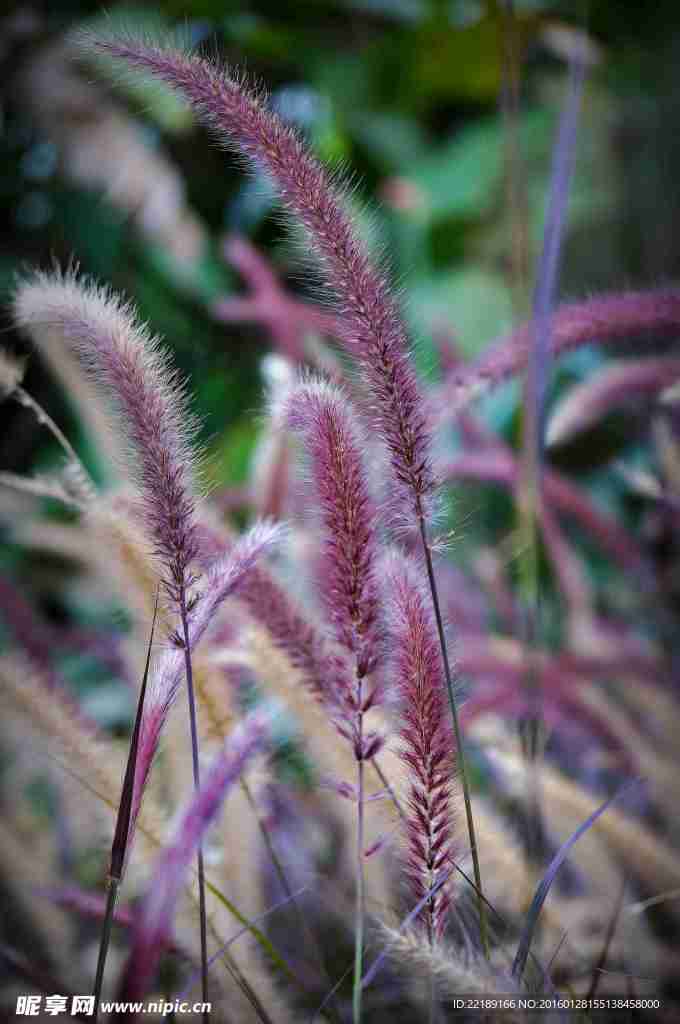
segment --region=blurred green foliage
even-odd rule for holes
[[[678,179],[680,152],[671,119],[677,105],[680,13],[675,4],[644,5],[605,0],[582,3],[518,0],[514,4],[476,0],[297,0],[293,3],[166,0],[153,8],[128,4],[108,10],[107,18],[136,30],[175,33],[265,82],[277,109],[301,128],[323,159],[352,168],[357,212],[385,253],[401,287],[424,373],[436,373],[434,335],[445,327],[461,354],[470,358],[526,311],[541,238],[554,133],[565,82],[564,63],[545,31],[564,24],[587,34],[601,46],[602,60],[587,84],[560,289],[568,296],[626,284],[648,284],[673,275],[680,258],[679,205],[670,183]],[[261,385],[257,362],[270,343],[260,325],[218,323],[211,311],[214,299],[242,292],[243,284],[220,256],[223,235],[236,232],[249,236],[290,288],[314,299],[316,292],[283,231],[268,184],[245,174],[237,162],[215,148],[176,98],[160,88],[119,79],[104,62],[85,54],[79,74],[130,122],[150,153],[166,161],[203,233],[192,259],[183,259],[140,227],[132,207],[126,212],[107,189],[77,182],[65,161],[63,124],[57,119],[46,129],[29,97],[40,48],[102,20],[99,4],[74,0],[48,5],[11,4],[2,21],[2,119],[0,173],[0,299],[6,300],[15,273],[23,266],[76,259],[83,269],[133,297],[143,316],[166,338],[195,398],[215,484],[244,481],[257,435]],[[2,406],[1,469],[24,472],[59,456],[16,406]],[[90,467],[97,463],[66,404],[40,365],[31,364],[30,388],[74,438]],[[636,443],[634,421],[626,429],[593,435],[585,462],[581,451],[560,455],[577,472],[587,473],[599,460]],[[481,407],[490,426],[514,442],[518,428],[517,387],[502,389]],[[490,537],[513,520],[510,503],[494,490],[476,524]],[[557,391],[588,373],[593,355],[565,364],[555,379]],[[465,488],[456,498],[456,516],[477,516],[482,488]],[[614,484],[601,499],[620,514],[630,512]]]

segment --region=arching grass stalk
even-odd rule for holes
[[[457,743],[460,730],[425,524],[436,482],[431,456],[431,434],[417,377],[410,355],[408,335],[385,272],[374,265],[362,241],[357,236],[344,199],[345,194],[337,178],[332,179],[307,148],[302,139],[274,113],[268,110],[261,95],[249,89],[242,79],[226,73],[202,58],[131,38],[107,38],[94,40],[96,48],[138,70],[150,72],[183,93],[202,121],[226,144],[237,150],[274,181],[286,209],[306,231],[310,252],[327,285],[338,300],[341,342],[358,363],[372,399],[376,423],[386,449],[393,479],[395,505],[419,522],[438,625],[442,654]],[[477,887],[482,889],[467,774],[462,767],[467,820]],[[483,904],[479,902],[480,930],[483,946],[488,946]],[[370,743],[364,736],[362,756],[370,760]],[[340,705],[350,710],[345,698]]]

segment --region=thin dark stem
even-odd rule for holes
[[[471,801],[469,782],[466,765],[461,731],[445,637],[436,581],[424,517],[420,515],[419,519],[420,533],[435,616],[443,663],[448,697],[452,716],[466,816],[477,895],[481,943],[486,957],[489,957],[487,925],[478,852]]]
[[[109,875],[107,886],[107,900],[101,935],[94,987],[94,1020],[95,1024],[98,1019],[103,981],[105,966],[109,947],[119,883],[119,879]]]
[[[597,962],[594,966],[590,986],[585,998],[591,999],[595,998],[601,977],[608,957],[611,944],[619,922],[622,909],[627,882],[627,878],[625,875],[622,880],[617,900],[609,924],[601,952]]]
[[[200,774],[196,708],[186,602],[186,590],[182,586],[179,597],[179,605],[182,624],[191,738],[193,777],[195,790],[200,789]],[[197,871],[198,875],[201,960],[202,1002],[208,1005],[208,966],[207,943],[207,922],[205,892],[205,877],[202,844],[199,844],[197,852]],[[209,1023],[209,1011],[204,1008],[202,1015],[204,1024]]]
[[[80,460],[72,446],[63,432],[40,404],[21,386],[16,386],[14,396],[18,402],[26,408],[30,409],[39,423],[49,431],[62,448],[69,459],[76,464],[80,465]]]
[[[359,677],[357,689],[357,725],[358,729],[357,748],[357,822],[356,905],[355,950],[353,996],[353,1024],[360,1024],[362,1009],[362,982],[365,904],[364,851],[364,769],[363,746],[363,714],[361,710],[362,696],[362,681]]]
[[[377,759],[375,757],[370,761],[384,789],[386,790],[394,804],[403,822],[407,823],[407,817],[405,812],[393,787],[389,781]]]

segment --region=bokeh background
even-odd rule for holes
[[[321,158],[351,171],[355,215],[401,287],[422,373],[435,386],[452,359],[471,359],[528,315],[541,244],[555,135],[567,81],[567,57],[585,44],[592,54],[582,105],[558,290],[560,300],[674,283],[680,269],[680,7],[675,3],[445,0],[302,0],[253,3],[228,0],[109,6],[106,18],[129,29],[174,34],[265,82],[275,108],[303,132]],[[111,483],[113,471],[53,376],[12,327],[9,308],[13,283],[23,268],[72,263],[133,299],[145,320],[165,338],[194,398],[214,501],[239,525],[248,521],[248,483],[263,426],[262,388],[277,366],[265,357],[273,351],[298,359],[303,346],[321,346],[325,298],[301,261],[269,186],[216,147],[177,98],[157,86],[126,80],[78,44],[78,34],[103,22],[100,3],[8,4],[0,18],[0,301],[4,345],[28,358],[25,387],[63,428],[98,484]],[[677,634],[680,605],[678,420],[664,459],[655,426],[655,397],[627,403],[569,442],[549,451],[546,460],[639,544],[655,582],[642,588],[583,530],[564,522],[564,535],[589,587],[588,629],[569,633],[558,573],[541,546],[538,563],[541,587],[540,648],[587,656],[603,643],[600,618],[619,624],[606,641],[624,636],[648,657],[648,678],[675,701],[678,683]],[[15,506],[0,493],[0,648],[25,628],[91,717],[121,738],[129,733],[134,689],[122,684],[118,647],[130,623],[112,593],[76,585],[78,566],[23,540]],[[521,632],[510,612],[522,603],[517,509],[508,488],[468,480],[448,487],[445,499],[456,569],[489,599],[477,618],[505,651]],[[63,454],[29,411],[10,399],[0,406],[0,472],[30,475],[60,468]],[[485,428],[519,451],[522,427],[521,382],[513,379],[474,407]],[[592,345],[561,359],[550,377],[550,406],[609,361],[610,354]],[[622,762],[586,760],[595,748],[585,728],[586,741],[568,750],[555,738],[551,753],[586,786],[619,777]],[[619,355],[672,351],[672,343],[634,339],[616,349]],[[77,878],[84,886],[101,882],[101,859],[77,864]],[[662,462],[670,485],[661,500],[642,485],[658,480]],[[55,819],[45,787],[29,794],[34,807]],[[44,515],[52,524],[71,515],[56,503],[44,502]],[[663,817],[641,799],[640,809],[653,829]],[[466,596],[458,610],[474,620],[478,610]],[[615,692],[619,670],[605,668],[605,683]],[[297,775],[303,774],[292,747],[284,752]],[[677,939],[677,921],[660,929],[664,938]],[[475,783],[486,786],[483,768],[474,762]],[[451,429],[452,456],[465,442]]]
[[[676,277],[680,251],[678,192],[680,149],[677,133],[680,14],[675,3],[581,3],[378,0],[254,3],[197,1],[110,7],[106,16],[135,30],[174,32],[265,81],[277,109],[301,128],[322,158],[352,168],[357,209],[403,288],[422,368],[436,376],[441,337],[451,337],[464,357],[471,357],[527,313],[542,230],[552,146],[566,79],[565,55],[584,38],[598,48],[599,61],[586,86],[559,288],[561,296],[582,297],[603,289],[662,284]],[[244,481],[257,437],[262,383],[260,360],[269,349],[288,345],[285,310],[265,291],[259,304],[251,299],[268,265],[289,295],[322,299],[296,257],[267,183],[244,173],[235,160],[216,149],[177,99],[157,88],[132,86],[76,45],[77,32],[104,17],[97,3],[10,4],[0,24],[2,78],[0,147],[0,293],[7,344],[22,352],[6,312],[13,280],[22,267],[72,262],[133,298],[145,319],[167,339],[195,397],[214,485],[235,487]],[[559,465],[587,476],[625,451],[644,460],[647,408],[637,418],[632,408],[553,456]],[[29,412],[9,401],[0,408],[0,468],[12,472],[43,471],[61,457]],[[455,497],[460,556],[512,524],[512,510],[500,492],[467,485]],[[38,358],[30,358],[25,385],[66,430],[97,480],[109,472]],[[43,584],[47,567],[31,565],[31,554],[8,544],[2,552],[3,567],[28,580],[48,617],[91,617],[97,610],[64,608],[65,595]],[[518,438],[518,385],[502,389],[484,408],[489,426],[509,440]],[[614,472],[597,475],[600,498],[625,519],[639,515]],[[593,370],[604,356],[591,349],[562,362],[554,383],[556,393]],[[259,258],[246,248],[240,257],[257,265],[243,276],[225,253],[225,241],[237,237],[257,247]]]

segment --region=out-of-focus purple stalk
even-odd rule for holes
[[[575,159],[579,110],[585,74],[585,57],[577,52],[570,61],[566,102],[561,113],[558,136],[553,155],[547,215],[534,293],[530,343],[524,391],[521,470],[516,490],[520,540],[520,590],[522,605],[521,631],[527,655],[526,691],[531,710],[527,720],[523,746],[526,754],[527,778],[533,809],[530,817],[532,834],[528,839],[529,857],[538,856],[541,832],[540,780],[537,768],[538,740],[542,696],[540,682],[533,669],[532,658],[540,631],[540,593],[538,561],[537,510],[543,499],[543,468],[545,441],[545,402],[551,365],[551,328],[568,200]]]
[[[212,311],[216,318],[228,322],[257,322],[267,329],[275,346],[287,357],[298,363],[304,363],[309,355],[304,344],[306,334],[312,333],[336,338],[341,332],[338,319],[320,307],[287,294],[264,258],[246,238],[231,236],[224,244],[224,253],[227,260],[241,275],[250,287],[250,294],[245,297],[229,297],[217,299],[212,306]]]
[[[604,550],[625,569],[647,577],[649,573],[644,556],[633,536],[615,520],[596,507],[589,497],[570,481],[556,471],[546,468],[544,475],[544,499],[564,514],[574,519],[599,542]],[[515,456],[506,446],[500,444],[494,448],[481,451],[465,451],[453,458],[442,467],[442,477],[447,480],[472,479],[515,488],[518,482],[519,472]]]
[[[257,524],[233,545],[230,553],[217,560],[204,576],[202,593],[188,617],[188,632],[190,649],[194,651],[208,629],[221,605],[228,597],[241,588],[255,569],[256,561],[280,538],[280,528],[270,524]],[[138,814],[147,778],[158,747],[162,728],[182,683],[184,668],[184,638],[180,633],[180,646],[169,646],[163,652],[152,674],[140,733],[138,768],[136,773],[131,825],[132,830]]]
[[[547,218],[544,233],[543,248],[539,264],[533,302],[533,312],[531,328],[532,338],[528,354],[527,381],[528,401],[524,411],[528,414],[527,445],[526,457],[534,467],[534,475],[537,481],[543,459],[545,415],[545,399],[551,362],[552,338],[552,323],[559,268],[559,259],[565,227],[568,198],[575,160],[579,112],[585,75],[585,61],[576,54],[570,63],[567,99],[560,120],[559,133],[553,157]]]
[[[668,357],[662,358],[632,359],[615,363],[611,363],[576,387],[572,388],[553,413],[548,427],[546,440],[548,445],[562,444],[578,433],[588,429],[611,410],[643,397],[651,398],[680,377],[680,359]]]
[[[219,811],[230,787],[238,780],[250,758],[264,746],[269,734],[269,715],[263,712],[254,712],[237,728],[211,766],[200,788],[193,796],[181,818],[173,839],[160,855],[137,919],[132,947],[123,976],[121,998],[134,1001],[144,996],[156,973],[163,946],[169,935],[176,906],[189,866],[206,830]]]
[[[680,329],[680,289],[661,289],[646,291],[603,294],[587,300],[562,304],[552,313],[551,326],[550,355],[554,358],[590,342],[606,344],[647,335],[675,337]],[[448,374],[441,389],[441,400],[436,403],[435,420],[442,423],[447,422],[475,398],[523,370],[527,366],[532,337],[532,325],[528,322],[490,345],[480,357]]]

